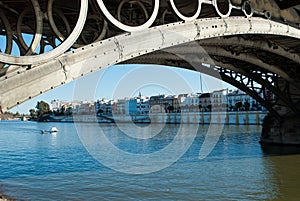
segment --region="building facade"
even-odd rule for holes
[[[252,97],[240,90],[233,90],[235,91],[230,91],[227,96],[228,108],[229,111],[250,111],[265,110],[265,108],[261,106],[261,104],[254,99]]]

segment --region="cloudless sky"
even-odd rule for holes
[[[161,94],[176,95],[176,94],[185,93],[211,92],[218,89],[227,88],[233,89],[233,87],[219,80],[195,71],[187,70],[178,68],[153,65],[115,65],[93,73],[77,80],[54,89],[46,93],[25,102],[11,109],[10,112],[18,112],[22,114],[27,114],[31,108],[35,108],[37,102],[42,100],[49,103],[55,99],[67,101],[82,100],[93,101],[104,98],[109,99],[120,99],[126,97],[137,97],[140,91],[145,96],[149,96]]]

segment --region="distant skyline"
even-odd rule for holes
[[[98,71],[67,84],[54,89],[17,106],[8,111],[14,112],[18,112],[22,114],[27,114],[31,108],[35,108],[37,102],[43,100],[50,104],[51,100],[74,101],[76,100],[81,101],[93,101],[104,98],[109,99],[118,99],[128,97],[137,97],[140,91],[145,96],[149,96],[161,94],[175,95],[182,93],[203,93],[225,88],[234,89],[234,87],[224,82],[201,73],[194,71],[171,67],[152,65],[114,65]]]

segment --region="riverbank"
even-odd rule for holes
[[[21,120],[21,117],[18,117],[12,114],[0,114],[0,120]]]
[[[1,114],[0,115],[0,121],[3,120],[9,121],[13,120],[11,121],[22,120],[28,120],[30,118],[29,115],[21,115],[17,113],[17,114],[12,113],[8,112]]]
[[[15,199],[9,198],[1,193],[0,194],[0,201],[15,201]]]
[[[111,115],[107,116],[105,115],[98,116],[92,115],[85,115],[63,116],[52,116],[46,121],[51,122],[76,122],[99,123],[112,123],[116,122],[121,123],[153,123],[176,124],[181,124],[179,123],[188,124],[216,124],[241,125],[261,125],[264,118],[268,113],[267,111],[241,111],[239,112],[201,112],[179,113],[155,113],[148,115],[129,115],[123,114]]]

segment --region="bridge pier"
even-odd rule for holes
[[[279,88],[288,95],[290,101],[290,106],[285,105],[282,101],[277,102],[278,105],[274,107],[275,111],[279,114],[281,118],[276,117],[270,114],[266,116],[263,122],[262,129],[261,140],[261,144],[288,145],[296,145],[300,147],[300,117],[299,106],[300,89],[292,84],[284,85],[285,81],[281,78],[278,83]],[[298,85],[299,83],[295,84]]]
[[[283,120],[279,120],[279,119],[270,115],[267,115],[264,120],[262,127],[262,132],[260,142],[263,145],[296,145],[300,146],[300,120],[299,115],[293,115],[285,117]]]

